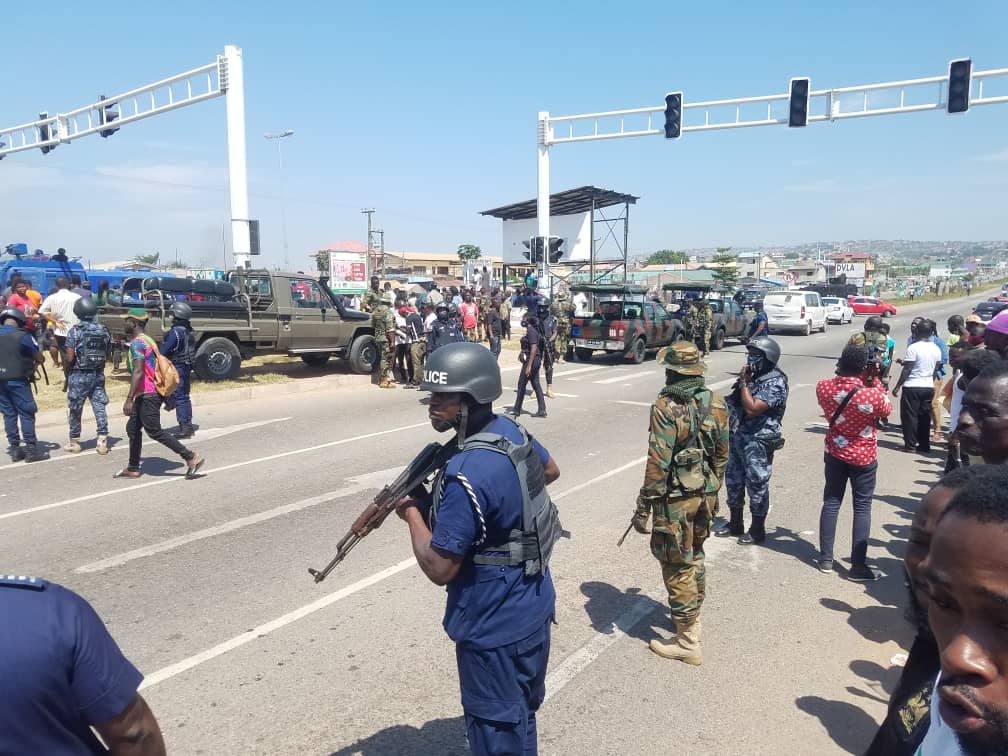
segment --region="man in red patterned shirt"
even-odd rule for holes
[[[853,501],[852,562],[849,579],[858,582],[875,581],[879,575],[867,565],[867,550],[871,521],[871,506],[876,484],[877,460],[876,424],[879,419],[888,417],[892,411],[892,405],[882,384],[872,380],[872,385],[866,385],[862,379],[868,360],[868,348],[863,345],[847,345],[839,359],[835,378],[821,380],[816,387],[817,399],[830,426],[825,441],[825,482],[820,523],[820,557],[818,564],[820,571],[828,573],[833,571],[833,551],[838,514],[848,481],[851,487]]]

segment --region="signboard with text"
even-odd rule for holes
[[[853,279],[865,279],[865,263],[861,262],[842,262],[838,261],[835,263],[836,269],[836,276],[843,274],[847,276],[848,280]]]
[[[366,253],[346,252],[330,252],[330,288],[341,293],[363,293],[367,288]]]

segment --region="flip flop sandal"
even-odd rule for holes
[[[127,468],[125,468],[113,474],[113,478],[125,478],[134,479],[138,478],[142,476],[142,472],[137,470],[130,470]]]
[[[206,459],[200,459],[195,465],[191,467],[187,467],[187,470],[185,476],[186,479],[195,479],[198,473],[204,464]]]

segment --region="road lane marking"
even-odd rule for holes
[[[291,420],[293,417],[284,417],[216,428],[200,429],[197,436],[187,440],[187,445],[212,440],[223,436],[269,424]],[[91,457],[90,452],[75,454],[68,453],[54,457],[29,465],[22,463],[16,463],[0,466],[0,470],[16,467],[27,469],[35,469],[37,465],[49,462],[72,460],[83,460]],[[110,447],[108,452],[113,452],[124,449],[128,449],[128,438],[125,443],[120,443]]]
[[[544,703],[560,691],[579,674],[590,665],[610,647],[627,635],[643,618],[652,611],[657,600],[649,596],[645,596],[634,601],[632,605],[612,622],[606,629],[598,631],[591,640],[568,656],[547,675],[545,683],[546,691],[544,698]]]
[[[554,392],[554,397],[571,398],[579,398],[579,395],[570,394],[566,393]],[[516,393],[518,388],[514,387],[509,390]],[[526,391],[526,395],[530,395],[527,389]],[[534,392],[531,393],[534,395]]]
[[[621,382],[626,382],[639,379],[643,377],[654,376],[655,374],[649,371],[642,371],[635,373],[621,375],[611,378],[592,381],[596,384],[609,384]]]
[[[561,372],[555,372],[553,377],[565,377],[573,375],[607,369],[610,366],[601,365],[595,366],[585,367],[569,370],[565,370]]]
[[[78,573],[94,573],[121,566],[129,562],[168,551],[193,542],[217,536],[294,512],[357,494],[364,490],[377,489],[392,481],[399,472],[401,468],[391,468],[348,478],[350,484],[338,489],[223,523],[142,547],[78,567],[74,571]]]
[[[415,565],[417,560],[411,557],[319,599],[242,633],[211,648],[160,669],[146,676],[140,687],[141,690],[151,687],[222,655],[306,617],[362,590],[379,583]],[[641,457],[620,467],[602,474],[591,480],[575,486],[551,497],[554,502],[643,462],[647,457]]]
[[[653,403],[647,402],[627,400],[611,400],[612,402],[622,404],[636,406],[647,407],[651,407]]]
[[[200,477],[296,455],[333,447],[361,440],[428,426],[429,420],[420,423],[369,433],[303,448],[283,452],[255,459],[234,463],[216,468],[201,471]],[[141,489],[186,480],[183,474],[178,474],[152,481],[103,491],[52,503],[0,514],[0,520],[26,515],[109,496],[115,496]]]

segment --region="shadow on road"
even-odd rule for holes
[[[796,699],[796,706],[802,711],[819,719],[824,728],[836,744],[847,753],[862,754],[879,727],[873,718],[853,704],[825,699],[817,696],[804,696]]]
[[[422,754],[437,754],[445,756],[467,756],[470,752],[467,746],[464,716],[455,718],[430,720],[419,728],[407,725],[398,725],[382,730],[367,738],[356,742],[340,750],[331,752],[330,756],[416,756]]]
[[[600,633],[612,634],[616,628],[630,637],[646,642],[658,637],[662,633],[668,633],[671,629],[668,606],[642,594],[639,588],[628,588],[625,592],[607,583],[599,581],[592,581],[581,584],[581,591],[586,597],[585,610],[591,622],[592,628]],[[631,626],[620,625],[621,618],[630,606],[642,601],[648,604],[643,616]],[[660,579],[660,575],[656,575],[656,579]]]

